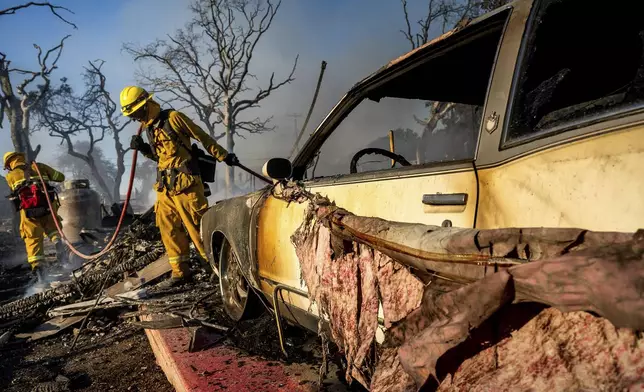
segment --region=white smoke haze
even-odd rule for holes
[[[251,71],[258,79],[248,87],[266,86],[271,73],[279,80],[287,75],[296,55],[299,59],[294,82],[276,91],[256,109],[248,111],[244,117],[271,118],[276,130],[270,133],[237,138],[235,150],[242,163],[258,172],[267,159],[274,157],[288,157],[295,139],[295,132],[292,114],[300,114],[296,124],[301,127],[311,102],[322,59],[328,63],[315,109],[301,143],[300,148],[320,121],[351,86],[389,61],[411,49],[399,30],[404,24],[400,2],[393,0],[357,0],[349,2],[306,2],[295,0],[284,0],[273,24],[256,49]],[[20,37],[5,51],[15,59],[13,65],[29,68],[33,66],[35,56],[31,44],[36,41],[44,47],[57,43],[58,39],[68,33],[73,35],[67,42],[53,80],[66,76],[75,89],[82,90],[81,69],[90,60],[101,59],[106,61],[103,69],[107,77],[107,86],[114,100],[118,101],[119,92],[124,85],[136,84],[135,72],[138,68],[130,56],[122,51],[122,44],[127,42],[146,44],[172,33],[183,26],[191,17],[188,0],[137,0],[116,5],[91,2],[74,2],[68,5],[75,13],[73,20],[80,29],[74,30],[61,23],[47,20],[48,32],[30,31]],[[343,132],[342,141],[329,144],[345,147],[347,151],[338,150],[339,160],[355,152],[355,146],[366,147],[372,140],[386,135],[389,129],[405,126],[412,121],[412,114],[422,115],[422,110],[416,107],[380,103],[375,116],[359,107],[345,122],[350,131]],[[155,176],[145,165],[146,158],[139,156],[137,167],[136,202],[142,206],[150,206],[156,198],[151,188]],[[410,1],[411,19],[422,16],[427,4],[426,0]],[[99,144],[108,160],[115,164],[112,139],[108,136]],[[223,184],[224,165],[219,165],[217,184],[210,184],[214,199],[219,198]],[[242,170],[237,169],[235,195],[248,192],[246,172],[240,183],[237,177]],[[33,144],[52,145],[54,139],[42,132],[34,135]],[[121,185],[121,194],[125,194],[132,157],[129,153],[125,159],[126,172]],[[55,149],[45,148],[38,160],[55,163]],[[123,144],[129,144],[130,137],[137,129],[133,123],[121,136]],[[17,16],[0,27],[0,34],[20,24]],[[0,132],[0,142],[6,149],[11,148],[7,132]],[[93,17],[97,9],[105,9],[100,18]],[[186,109],[186,113],[196,119],[192,110]],[[258,179],[255,187],[264,186]]]
[[[278,81],[287,76],[295,56],[300,55],[294,82],[274,92],[255,109],[245,112],[244,118],[272,118],[275,132],[236,138],[235,152],[243,164],[258,172],[267,160],[274,157],[288,157],[309,108],[322,61],[326,60],[327,66],[316,105],[299,147],[303,145],[324,116],[353,85],[394,58],[411,49],[399,30],[405,25],[399,0],[320,1],[284,0],[271,28],[262,39],[255,51],[251,71],[258,78],[247,87],[266,86],[272,72]],[[34,69],[35,60],[34,42],[45,48],[55,46],[64,35],[71,34],[52,79],[53,84],[65,76],[76,91],[83,91],[82,70],[89,60],[105,59],[104,71],[111,96],[118,103],[119,92],[124,86],[136,84],[135,73],[138,67],[130,56],[121,50],[123,43],[147,44],[172,34],[191,18],[188,0],[137,0],[125,2],[90,2],[72,1],[62,4],[76,12],[71,18],[79,27],[75,30],[38,10],[1,19],[0,35],[13,38],[1,48],[16,68]],[[385,137],[390,129],[411,128],[418,134],[418,124],[414,122],[413,115],[423,119],[425,111],[421,101],[384,100],[380,103],[365,102],[350,115],[326,144],[322,153],[335,154],[338,165],[348,169],[350,155],[380,138]],[[139,155],[132,204],[135,213],[142,213],[154,204],[156,194],[152,187],[156,179],[154,163]],[[225,193],[224,180],[225,164],[218,164],[216,182],[209,185],[212,194],[208,199],[210,205],[227,197],[240,196],[266,185],[260,180],[251,181],[250,176],[239,168],[235,169],[235,186],[231,194]],[[57,162],[59,140],[51,138],[45,131],[33,135],[32,144],[44,146],[38,159],[55,167],[60,163],[69,179],[89,176],[69,162]],[[0,262],[6,269],[23,264],[28,269],[22,242],[13,254],[4,256]],[[113,142],[109,134],[97,145],[103,150],[106,171],[116,164]],[[411,21],[419,20],[426,11],[427,0],[409,0]],[[6,118],[4,129],[0,129],[1,154],[12,149]],[[121,196],[125,196],[132,159],[131,152],[125,156],[126,171],[121,184]],[[121,135],[121,142],[127,146],[138,125],[132,124]],[[31,17],[40,17],[44,22],[31,29],[23,29]],[[7,204],[4,197],[0,201],[0,218],[6,218]],[[3,197],[7,193],[4,178],[0,178],[0,190]],[[183,111],[199,123],[193,110],[188,108]],[[85,134],[73,138],[79,143],[86,141]],[[293,114],[300,115],[294,128]],[[49,276],[48,280],[57,280],[61,277]],[[93,189],[97,188],[95,181],[91,179]],[[318,174],[325,174],[320,166]],[[35,292],[35,286],[26,294]]]
[[[70,251],[64,255],[56,255],[56,258],[54,259],[55,252],[53,244],[45,239],[45,252],[48,257],[48,264],[44,264],[43,274],[44,280],[41,282],[35,280],[35,276],[32,283],[28,288],[23,296],[25,298],[54,287],[58,284],[71,281],[73,271],[81,267],[85,262],[85,260],[77,256]],[[100,250],[99,248],[81,241],[73,243],[73,247],[83,254],[89,255]],[[26,263],[26,258],[23,258],[21,262]]]
[[[0,260],[0,264],[3,268],[8,269],[12,269],[20,266],[25,268],[29,267],[27,263],[26,252],[18,250],[13,250],[13,251],[5,253]],[[20,246],[20,244],[17,245]]]

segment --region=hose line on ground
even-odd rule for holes
[[[77,250],[69,241],[64,234],[57,216],[55,212],[48,192],[44,192],[49,209],[57,230],[63,242],[70,250],[73,253],[79,257],[86,260],[94,260],[104,255],[109,252],[117,237],[121,228],[130,200],[135,175],[138,151],[134,149],[126,198],[120,216],[116,229],[107,245],[98,253],[91,255],[86,255]],[[43,189],[46,189],[46,184],[35,160],[32,165],[38,176]],[[137,136],[141,134],[143,127],[141,124],[137,132]]]

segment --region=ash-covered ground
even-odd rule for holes
[[[173,391],[172,387],[159,367],[143,330],[138,323],[139,304],[111,308],[98,308],[90,316],[72,351],[71,346],[79,331],[79,323],[51,337],[31,342],[13,336],[7,341],[0,344],[0,390],[13,392],[26,391]],[[258,356],[267,360],[299,364],[306,372],[317,375],[323,362],[322,348],[319,337],[298,327],[284,324],[285,343],[289,352],[288,360],[282,356],[274,316],[267,311],[254,319],[233,324],[223,312],[217,278],[213,279],[206,267],[193,259],[192,269],[197,272],[193,283],[169,290],[162,291],[153,286],[148,287],[143,301],[148,309],[165,309],[169,311],[185,311],[189,309],[198,313],[199,318],[230,329],[219,343],[238,350],[240,356]],[[27,264],[22,241],[4,230],[0,235],[0,307],[31,294],[36,281]],[[327,391],[363,390],[358,386],[349,387],[343,379],[342,358],[333,345],[329,345],[327,357],[328,371],[321,384],[315,381],[307,381],[312,388]],[[48,319],[45,312],[61,304],[55,304],[46,309],[40,309],[35,316],[31,314],[21,316],[19,325],[13,334],[28,332]],[[54,248],[48,243],[46,250],[49,261],[55,262]],[[0,324],[0,332],[10,329],[12,320],[2,320]],[[74,303],[87,298],[75,298],[65,303]],[[199,302],[199,309],[192,309],[192,304]]]

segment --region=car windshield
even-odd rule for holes
[[[306,174],[308,179],[390,169],[394,167],[431,164],[470,160],[474,159],[483,106],[489,81],[507,13],[501,13],[483,22],[469,27],[427,48],[411,54],[417,56],[412,63],[385,82],[369,89],[364,100],[348,114],[322,145],[317,155],[310,160]],[[373,150],[374,154],[362,154],[365,150],[375,148],[394,152],[404,158],[393,162],[391,158]],[[476,58],[476,67],[471,64]]]
[[[356,153],[366,148],[377,148],[396,152],[412,165],[465,160],[473,157],[479,124],[481,106],[440,102],[433,102],[395,98],[385,98],[378,102],[365,100],[346,118],[324,144],[309,171],[311,178],[350,174],[350,164]],[[368,154],[358,159],[356,166],[357,172],[384,170],[392,167],[392,159],[378,154]],[[395,167],[402,166],[399,161]],[[392,131],[392,137],[388,134]]]

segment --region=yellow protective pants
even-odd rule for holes
[[[20,236],[24,240],[29,263],[32,269],[36,268],[45,258],[44,249],[44,236],[46,236],[55,244],[60,240],[59,235],[51,214],[39,218],[31,219],[26,217],[25,210],[20,210]]]
[[[202,182],[198,181],[183,191],[175,195],[171,195],[164,191],[157,191],[157,200],[155,205],[156,225],[160,229],[161,237],[167,253],[172,270],[172,276],[176,278],[182,278],[189,273],[188,263],[190,254],[189,250],[190,241],[191,239],[202,258],[207,259],[200,233],[199,225],[202,217],[208,207],[208,202],[204,194],[204,188]]]

